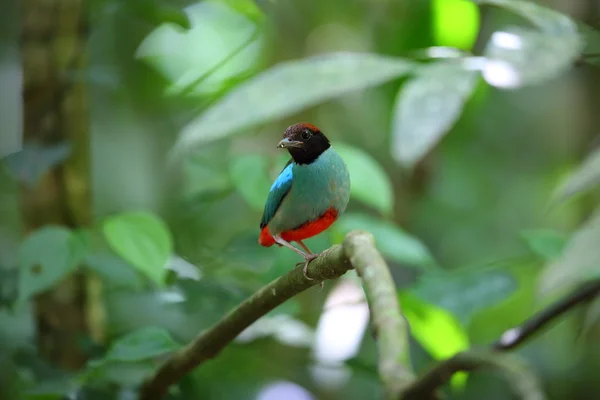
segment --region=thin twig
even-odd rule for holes
[[[498,340],[491,345],[492,350],[503,351],[510,350],[520,345],[542,329],[549,323],[553,321],[566,312],[583,303],[590,301],[600,293],[600,280],[589,282],[565,297],[546,308],[527,320],[517,327],[505,331]]]

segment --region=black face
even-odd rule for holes
[[[283,140],[279,142],[277,147],[282,148],[287,148],[295,163],[300,164],[310,164],[315,160],[326,150],[330,147],[329,141],[321,131],[316,126],[306,123],[298,123],[287,128],[283,136]]]

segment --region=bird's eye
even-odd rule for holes
[[[304,130],[303,130],[301,135],[302,137],[302,139],[306,140],[310,138],[312,136],[312,132],[310,130],[306,129]]]

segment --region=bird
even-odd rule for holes
[[[268,248],[275,244],[289,248],[304,258],[303,274],[307,279],[314,280],[308,276],[308,264],[320,255],[312,253],[302,241],[321,233],[330,227],[345,211],[349,201],[351,181],[347,165],[339,154],[333,148],[330,142],[320,129],[310,123],[302,122],[290,126],[284,131],[283,138],[275,147],[287,150],[291,157],[272,184],[265,205],[260,225],[259,244]],[[291,244],[295,241],[302,249]]]

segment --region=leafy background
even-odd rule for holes
[[[16,0],[9,1],[0,24],[0,119],[2,162],[0,209],[0,399],[133,398],[138,385],[166,355],[187,342],[248,295],[295,265],[298,256],[287,250],[257,246],[258,223],[270,184],[288,158],[274,147],[285,127],[300,120],[313,122],[325,132],[348,163],[353,184],[348,212],[327,232],[306,242],[312,249],[325,249],[354,228],[372,232],[394,275],[405,315],[412,327],[411,357],[417,371],[472,345],[484,345],[576,285],[598,277],[600,226],[597,185],[600,180],[600,155],[597,148],[599,84],[597,65],[599,7],[595,2],[491,0],[269,1],[229,0],[142,2],[88,0],[89,36],[86,45],[87,65],[76,77],[86,86],[89,110],[90,203],[66,206],[90,209],[92,222],[75,228],[50,223],[28,233],[22,211],[22,194],[74,153],[70,143],[47,144],[21,142],[18,32]],[[256,323],[214,360],[188,375],[169,396],[174,399],[376,399],[379,393],[374,342],[360,285],[353,274],[296,297]],[[598,390],[598,304],[592,303],[555,325],[516,352],[534,369],[550,399],[586,399]],[[90,295],[85,304],[91,331],[76,344],[88,358],[78,369],[64,369],[38,355],[35,298],[73,274],[83,275]],[[455,378],[448,393],[455,399],[507,399],[512,397],[509,385],[493,374],[479,373]]]

